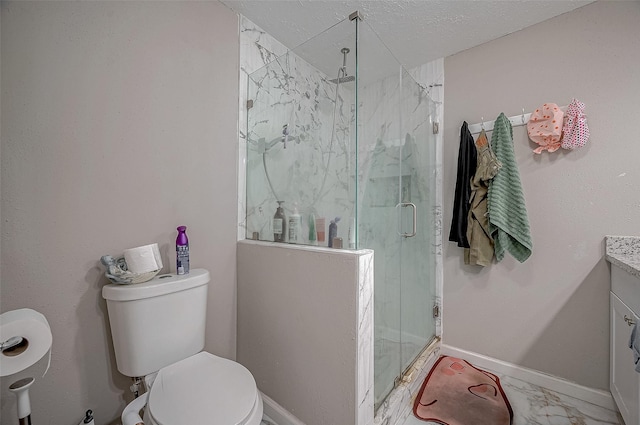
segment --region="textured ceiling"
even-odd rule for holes
[[[398,60],[408,69],[438,58],[445,57],[489,41],[585,5],[593,1],[563,0],[540,1],[534,0],[502,1],[476,0],[383,0],[366,1],[341,0],[220,0],[227,6],[248,18],[291,50],[344,19],[357,10]]]

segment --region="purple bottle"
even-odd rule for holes
[[[177,229],[178,233],[176,241],[176,250],[177,272],[178,276],[179,275],[189,274],[189,244],[188,239],[186,233],[186,226],[178,226]]]

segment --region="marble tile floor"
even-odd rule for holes
[[[624,425],[623,421],[619,418],[618,413],[550,390],[518,379],[506,376],[500,376],[500,381],[514,412],[513,425],[603,425],[607,424]],[[433,422],[423,421],[417,418],[411,413],[402,425],[438,425]]]
[[[513,425],[625,425],[618,413],[560,393],[507,376],[500,376],[500,381],[514,412]],[[440,424],[420,420],[411,414],[402,425],[438,425]],[[266,415],[262,419],[261,425],[278,425]]]

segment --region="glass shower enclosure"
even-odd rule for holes
[[[423,89],[402,66],[370,27],[355,14],[249,75],[247,113],[246,238],[345,249],[374,249],[375,355],[375,401],[376,409],[398,383],[401,376],[435,336],[435,321],[432,315],[435,298],[435,139],[431,128],[436,106]],[[280,204],[285,218],[276,210]]]

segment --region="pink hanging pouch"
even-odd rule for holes
[[[563,135],[561,143],[562,148],[571,150],[585,146],[589,138],[590,133],[586,121],[586,117],[584,113],[585,104],[574,98],[568,107],[564,118],[563,131]]]
[[[531,114],[531,118],[527,124],[527,129],[529,138],[540,146],[533,151],[539,155],[542,151],[554,152],[560,148],[564,113],[555,103],[545,103],[543,106],[537,109]]]

